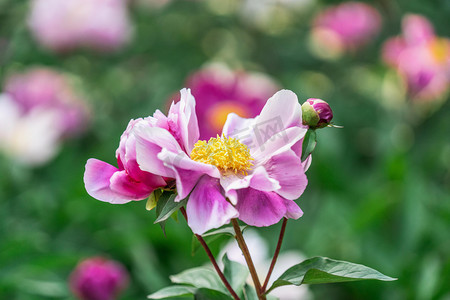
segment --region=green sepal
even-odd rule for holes
[[[302,151],[301,162],[305,161],[308,157],[314,150],[317,144],[317,138],[316,131],[313,129],[308,129],[308,130],[305,135],[302,145]]]

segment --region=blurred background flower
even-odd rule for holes
[[[217,134],[221,134],[223,126],[229,113],[233,112],[244,118],[252,118],[257,116],[268,99],[278,91],[279,87],[275,81],[265,74],[240,70],[233,71],[223,64],[211,64],[195,72],[189,76],[185,84],[191,91],[196,100],[196,109],[199,122],[201,140],[207,140],[211,137],[216,137]]]
[[[360,48],[369,42],[379,33],[381,26],[381,17],[378,11],[373,7],[367,4],[360,2],[343,2],[343,3],[327,8],[319,12],[314,18],[312,27],[311,36],[312,47],[316,50],[318,56],[325,58],[335,58],[340,56],[346,52],[353,52]]]
[[[396,69],[407,85],[409,93],[413,99],[422,100],[432,100],[441,98],[445,95],[449,88],[450,82],[450,39],[436,36],[434,32],[433,25],[424,17],[420,15],[408,14],[403,18],[402,27],[402,35],[388,39],[385,43],[382,52],[384,61],[389,65]]]
[[[84,260],[80,262],[70,276],[70,287],[73,293],[81,300],[111,300],[118,299],[119,293],[127,286],[128,276],[127,272],[123,266],[120,263],[100,257],[92,257]]]
[[[132,31],[127,9],[127,0],[98,0],[94,1],[86,0],[68,0],[64,1],[54,0],[32,0],[28,24],[34,36],[39,43],[48,49],[59,52],[67,51],[79,47],[84,47],[96,50],[109,51],[119,48],[130,40]]]
[[[227,109],[210,110],[227,101],[242,114],[251,114],[278,89],[285,88],[295,92],[302,103],[309,98],[325,98],[332,108],[335,123],[345,127],[340,130],[328,128],[318,131],[318,144],[314,152],[314,163],[308,171],[308,188],[298,202],[305,214],[300,220],[289,222],[282,251],[301,251],[307,257],[319,255],[369,265],[399,279],[396,283],[379,284],[372,282],[309,286],[309,293],[316,299],[393,299],[443,300],[449,298],[450,208],[450,105],[447,80],[443,85],[446,66],[450,8],[447,0],[425,1],[421,0],[375,1],[357,2],[375,8],[382,17],[383,26],[371,31],[350,49],[345,46],[338,59],[328,59],[327,53],[333,46],[311,49],[311,35],[316,28],[315,15],[347,2],[338,0],[304,1],[247,1],[253,5],[237,0],[171,1],[162,7],[143,9],[138,0],[128,1],[23,1],[0,1],[0,152],[0,191],[0,298],[27,300],[71,299],[66,277],[77,262],[96,253],[106,253],[120,260],[129,272],[129,287],[120,295],[123,300],[139,299],[170,284],[168,276],[209,261],[201,250],[191,256],[192,232],[181,220],[166,222],[166,237],[153,223],[155,214],[145,210],[145,201],[130,202],[126,207],[96,201],[86,193],[82,181],[86,159],[94,157],[113,165],[117,162],[112,155],[129,120],[148,116],[157,109],[163,110],[172,93],[189,84],[209,87],[197,92],[191,87],[204,114],[200,125],[215,136],[214,126],[225,116]],[[391,38],[401,40],[399,53],[416,53],[400,55],[402,63],[385,65],[381,58],[384,42]],[[43,65],[63,76],[66,80],[30,78],[35,65]],[[277,241],[278,227],[258,229],[258,233],[266,242],[272,254]],[[26,156],[38,168],[29,168],[14,162]],[[38,40],[46,24],[51,27],[43,45]],[[210,242],[213,253],[217,255],[222,242]],[[355,13],[347,23],[364,24]],[[434,107],[418,118],[422,105]],[[428,92],[440,101],[415,101],[428,98]],[[45,14],[42,23],[38,19],[36,7]],[[49,87],[48,81],[68,87]],[[252,79],[254,72],[261,74],[264,79]],[[65,138],[83,129],[77,138]],[[333,36],[342,43],[338,33],[331,30]],[[408,83],[406,72],[415,74]],[[109,49],[120,50],[103,55]]]
[[[1,148],[8,155],[25,164],[36,165],[44,163],[51,159],[57,152],[61,140],[78,133],[85,129],[89,116],[88,106],[84,99],[77,92],[67,76],[57,71],[48,68],[36,67],[28,70],[23,73],[15,73],[5,79],[4,92],[0,102],[2,107],[0,111],[0,132]]]

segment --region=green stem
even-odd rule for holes
[[[272,273],[278,257],[281,247],[282,242],[283,240],[287,222],[287,218],[283,218],[283,221],[276,248],[270,267],[264,283],[262,287],[262,293],[265,293],[270,277]]]
[[[255,267],[251,258],[251,256],[247,246],[238,223],[237,219],[232,219],[231,222],[233,226],[235,233],[235,237],[241,250],[243,254],[250,272],[252,279],[253,280],[258,297],[258,299],[262,300],[266,300],[266,297],[261,288],[261,284],[258,277]]]
[[[241,300],[231,286],[221,270],[220,269],[213,255],[204,239],[203,239],[201,235],[195,234],[194,234],[204,249],[207,255],[214,267],[220,278],[224,284],[227,289],[235,300]],[[186,220],[187,222],[188,220],[186,212],[186,211],[184,207],[181,207],[180,210]]]

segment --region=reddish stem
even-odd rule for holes
[[[283,221],[278,241],[274,255],[270,266],[264,283],[262,287],[262,293],[265,293],[269,280],[275,266],[281,247],[282,242],[283,240],[287,222],[287,218],[283,218]]]
[[[227,289],[235,300],[241,300],[231,286],[221,270],[220,269],[214,257],[205,241],[202,237],[201,235],[195,234],[194,234],[204,249],[207,255],[214,267],[220,278],[224,284]],[[187,215],[184,207],[181,207],[180,210],[186,220],[187,222],[188,220]]]

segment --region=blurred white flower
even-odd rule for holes
[[[22,163],[30,165],[38,165],[47,161],[56,154],[60,146],[59,139],[62,133],[60,127],[55,126],[59,122],[60,114],[56,110],[36,108],[24,115],[19,104],[11,99],[8,95],[0,94],[0,150],[10,157]]]
[[[253,230],[245,230],[243,235],[248,247],[259,278],[262,284],[264,281],[272,259],[269,255],[269,250],[266,241]],[[274,281],[288,269],[294,265],[300,263],[305,259],[301,253],[297,251],[289,251],[280,253],[268,285],[269,288]],[[281,300],[312,300],[313,298],[311,293],[306,286],[282,286],[269,293]],[[246,266],[245,259],[236,241],[232,240],[225,246],[219,256],[218,261],[222,261],[222,257],[226,254],[231,261],[237,262]],[[248,282],[249,284],[253,284],[249,275]]]

